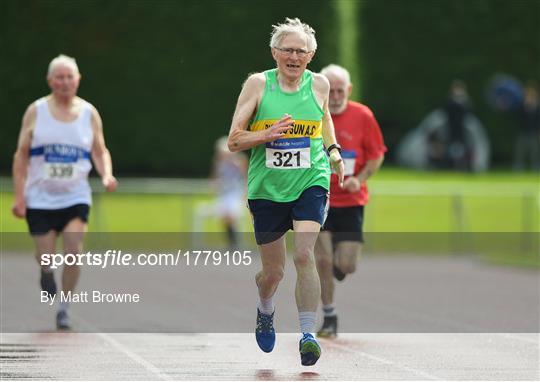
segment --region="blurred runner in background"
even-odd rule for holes
[[[531,170],[540,171],[540,105],[537,87],[533,82],[529,82],[525,87],[523,100],[517,110],[517,115],[519,126],[518,134],[515,146],[514,161],[514,169],[518,171],[527,169],[527,159],[529,159]]]
[[[238,230],[238,221],[242,214],[246,199],[246,176],[248,163],[246,157],[243,153],[234,153],[230,151],[227,145],[227,137],[225,136],[218,139],[215,144],[215,152],[212,175],[217,197],[217,213],[222,221],[227,233],[230,248],[238,248],[239,243]]]
[[[364,213],[364,207],[368,201],[367,179],[379,169],[383,161],[386,150],[379,126],[372,112],[367,106],[349,100],[352,89],[349,72],[343,67],[332,64],[323,69],[321,73],[328,78],[330,85],[329,109],[333,120],[338,143],[342,146],[342,155],[345,165],[345,180],[341,188],[336,174],[331,175],[330,206],[328,217],[317,240],[315,248],[318,269],[321,282],[321,293],[324,316],[323,325],[317,336],[328,337],[337,335],[337,312],[334,305],[334,289],[333,274],[340,282],[348,274],[355,272],[357,259],[361,252],[363,237],[362,229]]]
[[[92,167],[92,159],[107,191],[114,191],[118,184],[112,172],[111,156],[105,145],[101,119],[99,113],[91,104],[76,95],[81,77],[75,59],[61,54],[50,62],[47,75],[47,81],[52,93],[32,103],[25,112],[13,164],[13,175],[15,199],[12,209],[13,214],[17,217],[26,219],[36,247],[36,256],[41,268],[41,288],[51,297],[56,295],[57,289],[53,271],[48,265],[41,265],[41,255],[56,253],[57,236],[62,235],[64,253],[81,253],[84,234],[87,230],[88,215],[91,203],[91,191],[88,181],[88,175]],[[76,265],[64,265],[60,286],[65,293],[74,291],[80,274],[80,267]],[[68,300],[59,303],[56,321],[57,329],[69,329]]]

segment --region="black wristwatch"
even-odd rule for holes
[[[337,149],[341,155],[342,149],[340,145],[336,143],[329,146],[327,150],[328,155],[330,155],[330,154],[333,149]]]

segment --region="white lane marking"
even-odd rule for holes
[[[372,360],[383,364],[392,366],[396,368],[422,377],[426,379],[433,380],[440,380],[444,379],[431,374],[422,371],[390,360],[385,358],[367,353],[364,351],[351,350],[343,345],[338,344],[334,342],[324,340],[325,345],[330,345],[330,347],[335,347],[341,350],[350,354],[357,354]]]
[[[138,363],[151,373],[152,373],[159,377],[161,380],[170,381],[172,380],[168,375],[164,373],[157,367],[137,354],[133,352],[126,347],[121,344],[110,336],[104,333],[95,333],[117,349],[118,350],[126,355],[134,361]]]
[[[72,314],[72,315],[79,323],[88,328],[92,332],[97,335],[103,339],[119,351],[140,365],[144,368],[149,372],[155,375],[162,380],[169,381],[174,380],[163,372],[157,367],[150,362],[145,359],[137,354],[133,352],[127,347],[123,345],[109,335],[105,333],[101,333],[92,325],[80,317]]]

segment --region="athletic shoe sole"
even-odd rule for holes
[[[319,358],[320,358],[321,352],[320,346],[313,340],[309,340],[304,342],[304,343],[300,345],[301,363],[304,366],[310,366],[315,365]]]

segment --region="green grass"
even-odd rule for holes
[[[482,173],[468,173],[448,171],[426,171],[397,168],[387,168],[383,167],[375,176],[374,180],[411,180],[437,182],[451,182],[458,181],[470,184],[481,182],[500,182],[514,184],[516,187],[522,185],[534,185],[538,186],[540,179],[540,174],[532,172],[523,172],[493,171]]]
[[[420,236],[381,235],[374,238],[368,246],[368,250],[434,254],[438,252],[451,252],[455,250],[456,237],[450,233],[486,233],[473,240],[493,242],[491,233],[510,235],[509,244],[493,245],[475,244],[474,248],[465,248],[492,262],[528,266],[538,266],[538,242],[537,238],[540,231],[540,204],[537,174],[518,174],[498,172],[485,174],[437,173],[390,169],[383,169],[370,183],[371,199],[366,209],[364,229],[366,233],[421,233]],[[211,202],[213,197],[204,192],[200,194],[95,194],[90,217],[90,232],[190,232],[194,230],[193,214],[198,205]],[[10,212],[13,196],[12,192],[0,192],[0,224],[2,232],[27,232],[25,220],[15,219]],[[222,228],[218,219],[211,218],[203,220],[201,232],[221,232]],[[252,231],[249,214],[246,208],[241,225],[244,232]],[[412,238],[414,242],[408,247],[402,243]],[[528,236],[519,235],[523,232],[529,232]],[[437,233],[447,234],[438,237]]]
[[[470,174],[384,169],[370,182],[371,198],[366,210],[364,230],[368,232],[539,232],[539,216],[540,208],[538,182],[538,175],[505,173]],[[101,193],[94,196],[94,203],[90,217],[90,230],[96,232],[189,232],[193,230],[192,216],[195,208],[202,203],[209,203],[213,196],[206,194],[143,194]],[[11,215],[10,208],[13,201],[13,193],[3,191],[0,195],[0,224],[2,232],[26,232],[26,223],[22,220],[16,219]],[[203,226],[203,231],[216,232],[222,230],[217,219],[207,219]],[[246,210],[242,226],[244,230],[250,230],[251,226],[249,215]]]
[[[366,209],[365,232],[524,232],[538,232],[538,214],[533,201],[519,197],[496,197],[464,196],[457,202],[448,196],[410,196],[374,195]],[[197,204],[208,202],[212,199],[207,196],[107,194],[100,194],[94,201],[90,216],[90,231],[99,232],[189,232],[193,230],[193,210]],[[1,219],[2,232],[26,232],[26,224],[24,220],[16,219],[11,215],[9,208],[2,208]],[[220,231],[219,222],[215,219],[207,219],[203,225],[204,231],[213,232]],[[4,206],[12,206],[13,194],[4,193],[0,195]],[[247,210],[242,225],[246,231],[250,226]],[[461,203],[461,207],[456,207],[455,203]]]

